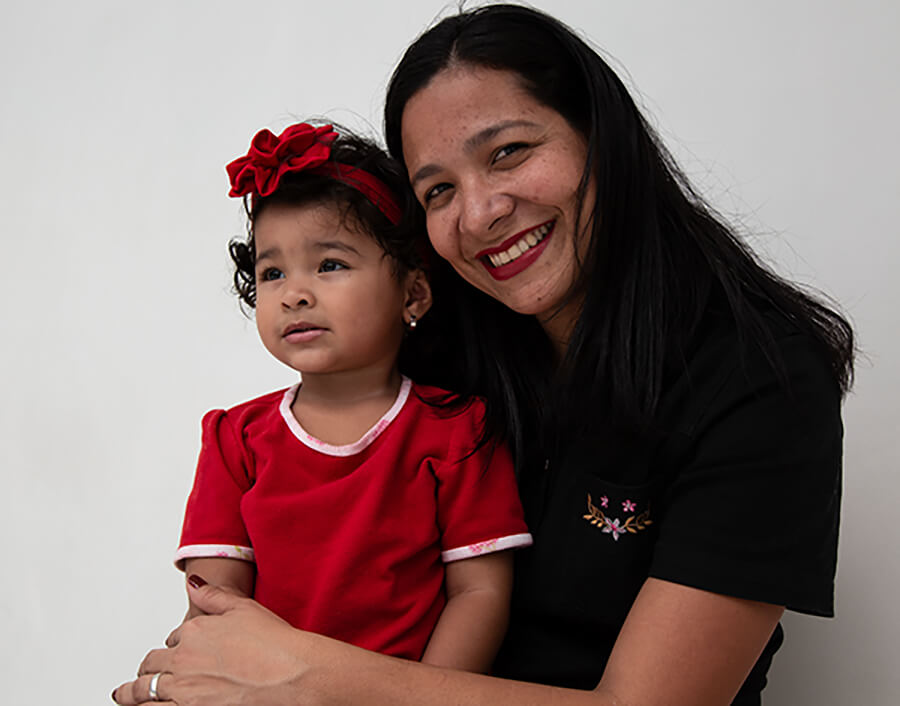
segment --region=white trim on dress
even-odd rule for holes
[[[184,545],[177,550],[174,561],[178,569],[183,569],[182,561],[193,558],[226,558],[237,559],[255,563],[255,554],[253,548],[235,545],[205,544]]]
[[[411,380],[403,375],[399,392],[396,399],[390,408],[358,441],[345,445],[332,445],[318,439],[307,432],[300,424],[291,411],[291,406],[302,383],[298,383],[286,390],[282,398],[279,408],[281,415],[288,427],[297,439],[310,448],[326,455],[342,457],[351,456],[361,452],[370,445],[384,431],[400,412],[407,400],[412,386]]]
[[[465,546],[442,551],[441,557],[444,563],[448,563],[510,549],[526,547],[532,545],[533,539],[531,533],[521,533],[492,539]]]

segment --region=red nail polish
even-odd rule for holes
[[[203,578],[195,574],[193,574],[188,577],[188,583],[196,589],[198,589],[208,584]]]

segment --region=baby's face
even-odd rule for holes
[[[394,273],[391,260],[373,238],[348,226],[334,205],[311,204],[302,206],[274,205],[262,212],[253,226],[257,258],[255,272],[257,291],[256,318],[259,334],[265,346],[278,360],[308,376],[348,372],[383,371],[393,369],[404,331],[405,286]]]

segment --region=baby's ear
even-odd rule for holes
[[[428,311],[432,305],[432,293],[430,284],[424,272],[420,268],[409,272],[406,277],[406,282],[405,319],[411,315],[416,317],[416,319],[421,319]]]

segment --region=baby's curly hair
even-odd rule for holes
[[[395,225],[361,192],[327,175],[302,171],[285,175],[281,180],[276,191],[267,197],[243,198],[248,219],[247,238],[230,240],[228,249],[235,268],[233,279],[235,291],[244,305],[255,309],[256,300],[254,224],[262,212],[274,204],[296,206],[329,202],[339,208],[349,223],[370,235],[392,259],[396,276],[401,277],[413,269],[424,269],[427,245],[423,215],[408,185],[405,169],[373,142],[335,125],[339,136],[331,145],[331,161],[361,169],[377,177],[391,190],[402,213],[400,221]]]

